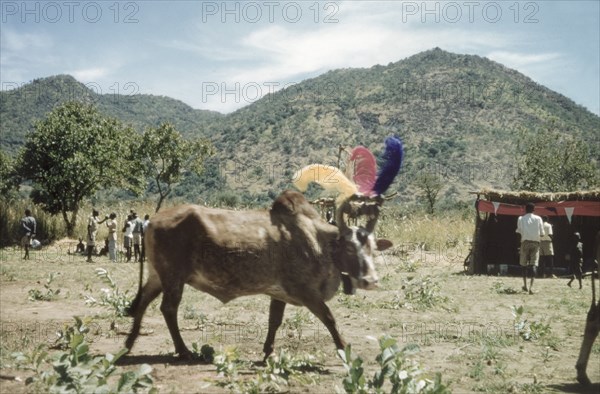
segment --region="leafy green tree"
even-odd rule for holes
[[[16,191],[19,185],[19,178],[15,171],[14,164],[14,160],[7,154],[3,151],[0,151],[0,198],[3,199],[8,200],[16,195]]]
[[[164,123],[155,128],[149,128],[143,133],[139,150],[139,158],[141,158],[144,174],[151,179],[151,190],[156,190],[158,197],[155,213],[159,211],[165,199],[170,195],[174,188],[182,179],[185,172],[190,172],[198,174],[202,171],[204,160],[214,154],[212,146],[209,142],[201,139],[185,140],[172,124]]]
[[[540,192],[565,192],[586,189],[592,189],[599,185],[600,179],[598,165],[591,155],[588,145],[583,141],[575,137],[561,133],[554,129],[554,121],[548,126],[535,130],[523,130],[519,137],[517,148],[517,171],[513,180],[513,189]]]
[[[35,131],[27,136],[25,146],[21,151],[16,170],[20,176],[33,182],[32,200],[51,214],[61,214],[65,223],[68,236],[73,236],[79,210],[83,200],[92,196],[101,188],[122,187],[132,187],[131,182],[140,167],[132,159],[133,131],[115,119],[102,116],[93,106],[78,102],[67,102],[51,111],[45,119],[35,124]]]

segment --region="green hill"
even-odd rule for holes
[[[197,132],[211,120],[221,118],[221,114],[211,111],[196,110],[180,101],[167,97],[138,94],[129,96],[113,94],[97,94],[87,86],[68,75],[60,75],[37,79],[17,89],[0,92],[0,116],[2,120],[0,128],[1,137],[0,144],[3,149],[13,153],[23,144],[26,133],[32,130],[34,122],[41,119],[56,106],[68,100],[81,100],[95,104],[102,113],[118,118],[140,130],[147,126],[153,126],[166,121],[174,123],[180,130],[188,132]]]
[[[384,66],[377,65],[370,68],[334,70],[267,96],[239,110],[227,115],[193,109],[177,100],[147,95],[124,96],[96,95],[68,75],[40,79],[13,91],[1,93],[2,148],[14,151],[22,142],[34,119],[39,119],[57,103],[70,98],[64,92],[77,92],[77,98],[95,101],[102,112],[119,118],[139,128],[170,120],[185,135],[195,135],[209,138],[217,148],[219,154],[210,162],[204,177],[187,179],[179,193],[192,200],[229,189],[238,199],[261,202],[288,185],[295,170],[314,161],[336,165],[340,146],[350,147],[361,144],[369,147],[378,155],[386,136],[395,133],[405,141],[406,165],[395,187],[401,192],[401,199],[410,199],[415,190],[412,181],[418,173],[434,172],[444,181],[446,196],[465,196],[467,191],[486,186],[508,188],[515,170],[514,157],[517,132],[522,128],[543,127],[552,121],[558,130],[584,140],[592,146],[599,146],[600,118],[567,98],[540,85],[514,70],[479,56],[454,54],[436,48]],[[593,150],[596,160],[600,159],[600,149]]]

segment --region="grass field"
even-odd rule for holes
[[[591,296],[589,277],[582,290],[567,287],[564,279],[538,279],[534,286],[534,296],[521,292],[521,278],[464,275],[462,262],[467,252],[468,226],[449,237],[435,222],[405,220],[402,235],[388,217],[387,221],[380,229],[398,245],[375,259],[381,282],[379,289],[346,296],[340,292],[328,303],[346,340],[352,344],[352,353],[364,361],[365,374],[369,379],[380,368],[375,360],[380,350],[376,339],[386,334],[396,339],[401,348],[415,343],[421,350],[407,357],[419,363],[426,377],[441,373],[443,383],[454,393],[481,392],[508,393],[584,392],[575,380],[575,366]],[[133,297],[137,288],[138,264],[111,264],[106,257],[98,257],[93,264],[84,263],[85,257],[69,255],[77,241],[63,240],[32,253],[32,260],[22,261],[20,249],[11,248],[0,249],[0,336],[0,392],[44,392],[49,388],[38,382],[26,386],[25,379],[53,368],[46,362],[39,363],[38,373],[15,357],[16,351],[30,357],[41,344],[50,347],[65,328],[73,325],[75,316],[89,319],[87,338],[90,354],[97,356],[118,352],[122,348],[131,320],[117,315],[124,301]],[[271,390],[264,366],[258,363],[262,358],[262,346],[267,332],[268,296],[240,298],[225,305],[207,295],[187,287],[179,311],[180,328],[188,346],[197,349],[208,343],[220,356],[215,364],[200,361],[184,362],[173,357],[173,345],[156,300],[149,308],[144,320],[143,331],[131,353],[120,358],[113,381],[124,371],[137,371],[144,363],[152,366],[153,387],[161,393],[209,393]],[[279,391],[298,393],[324,393],[343,392],[344,366],[326,329],[304,308],[288,307],[275,344],[293,371],[276,385]],[[587,372],[594,383],[589,392],[600,392],[600,345],[596,342]],[[114,282],[98,276],[97,268],[105,268]],[[443,235],[423,241],[428,236],[427,229]],[[50,355],[61,351],[49,349]]]

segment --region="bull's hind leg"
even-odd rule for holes
[[[182,296],[184,284],[180,282],[178,283],[172,283],[168,288],[163,289],[164,293],[160,309],[163,315],[174,343],[176,353],[182,358],[188,359],[192,357],[192,354],[186,346],[181,336],[178,325],[177,316],[178,309]]]
[[[151,302],[162,292],[160,281],[155,277],[150,277],[145,285],[137,295],[128,312],[134,319],[132,329],[126,341],[125,346],[130,351],[139,334],[141,326],[142,319],[149,304]]]
[[[327,305],[323,301],[319,301],[314,303],[306,304],[306,307],[316,316],[321,320],[326,327],[330,333],[332,337],[337,349],[344,349],[346,345],[345,341],[342,338],[337,329],[337,326],[333,315]]]
[[[596,305],[592,305],[587,316],[584,332],[584,338],[582,342],[578,359],[576,363],[577,376],[577,380],[580,384],[587,385],[591,384],[586,372],[588,362],[594,342],[600,331],[600,302]]]
[[[276,333],[282,322],[284,312],[286,304],[285,302],[272,298],[271,301],[269,311],[269,325],[268,330],[267,337],[264,344],[263,351],[265,355],[263,361],[265,361],[274,350],[274,342]]]

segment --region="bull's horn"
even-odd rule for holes
[[[315,182],[327,190],[337,192],[339,195],[339,201],[347,198],[357,193],[358,191],[357,186],[348,179],[337,167],[320,164],[311,164],[301,169],[296,172],[292,181],[295,187],[299,189],[302,192],[306,191],[307,187],[311,182]]]

